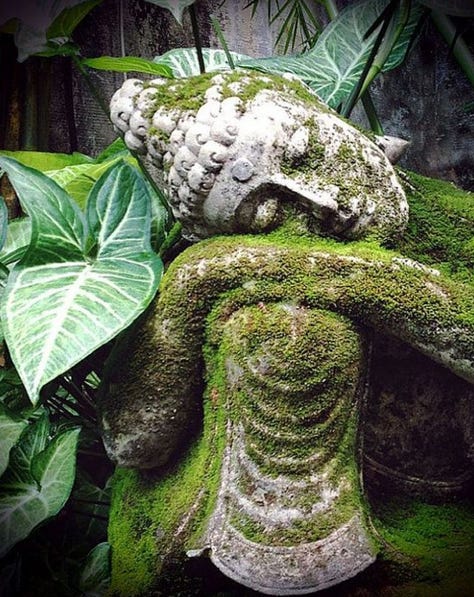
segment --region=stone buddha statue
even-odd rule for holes
[[[114,587],[119,594],[154,594],[150,586],[165,586],[171,569],[189,557],[207,555],[226,576],[251,589],[274,595],[295,595],[318,591],[352,578],[374,562],[381,547],[371,522],[366,479],[378,486],[393,483],[414,494],[430,491],[438,496],[461,494],[471,484],[474,447],[474,294],[472,281],[452,275],[429,259],[423,263],[404,250],[410,218],[409,197],[423,194],[408,174],[397,172],[377,142],[326,107],[310,90],[296,80],[239,70],[176,80],[126,81],[111,100],[111,116],[130,149],[141,155],[166,196],[190,246],[169,265],[156,300],[124,348],[112,372],[102,406],[104,441],[108,452],[120,468],[116,474],[111,539],[117,569]],[[456,457],[443,460],[413,438],[422,428],[442,442],[455,435]],[[451,428],[437,426],[439,415],[450,411]],[[423,368],[420,383],[413,362]]]

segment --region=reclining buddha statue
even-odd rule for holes
[[[374,564],[382,547],[371,519],[370,486],[443,500],[465,495],[472,483],[474,450],[474,289],[468,272],[474,258],[472,217],[455,213],[435,198],[426,210],[426,179],[395,169],[378,142],[336,114],[298,80],[238,70],[179,79],[127,80],[111,100],[111,118],[130,149],[140,155],[164,192],[189,246],[169,264],[157,297],[122,352],[120,364],[114,366],[102,404],[104,443],[117,465],[110,532],[113,554],[113,589],[118,594],[165,594],[171,577],[187,558],[207,556],[220,571],[241,585],[268,595],[294,595],[315,592],[348,580]],[[445,208],[453,213],[430,227],[423,218]],[[448,227],[433,249],[420,246],[439,233],[440,221]],[[449,240],[457,242],[455,255],[446,248]]]

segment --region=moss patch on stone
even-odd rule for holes
[[[288,301],[311,308],[330,310],[382,331],[401,333],[404,340],[429,345],[436,341],[441,330],[464,330],[455,340],[470,359],[474,353],[474,291],[472,269],[474,225],[471,194],[455,191],[450,183],[436,182],[409,174],[412,187],[407,187],[411,209],[411,224],[395,251],[380,247],[376,242],[341,242],[313,237],[301,219],[291,217],[279,228],[265,235],[215,238],[189,248],[172,263],[164,279],[157,307],[164,318],[173,318],[184,352],[191,346],[190,359],[200,358],[205,328],[209,331],[208,342],[215,347],[205,348],[208,372],[203,432],[180,463],[166,470],[161,479],[118,469],[116,474],[109,536],[113,547],[113,580],[110,594],[127,596],[146,594],[157,581],[166,582],[166,562],[201,536],[213,507],[219,481],[220,459],[224,444],[226,412],[221,402],[226,393],[222,366],[215,348],[220,339],[212,337],[212,330],[242,306],[253,306],[256,318],[261,311],[260,304]],[[472,542],[474,516],[471,508],[425,506],[408,506],[401,515],[379,510],[382,537],[401,553],[420,561],[421,569],[427,580],[446,588],[446,592],[432,595],[453,595],[449,583],[456,583],[456,561],[473,569],[467,553],[440,544],[449,537]],[[440,276],[395,262],[402,254],[440,268],[445,272]],[[429,576],[445,557],[451,563],[435,577]],[[146,349],[162,356],[161,347],[147,344]],[[180,377],[185,377],[188,360],[180,362]],[[257,537],[262,529],[247,528],[248,536]],[[463,521],[464,534],[459,534],[458,519]],[[169,389],[173,392],[173,377],[170,373]],[[130,400],[140,399],[140,389],[137,396],[130,396]],[[395,557],[393,552],[387,551],[386,558]],[[434,532],[426,539],[426,528]]]
[[[156,85],[149,83],[144,84],[145,88],[153,87],[157,93],[142,114],[147,118],[152,118],[153,114],[161,107],[170,112],[174,110],[195,114],[206,101],[205,92],[214,84],[211,80],[219,74],[224,81],[220,86],[223,100],[229,97],[238,97],[242,100],[244,107],[262,91],[266,90],[281,93],[292,100],[298,100],[315,104],[321,109],[325,109],[324,104],[313,94],[297,81],[291,81],[277,75],[264,75],[254,71],[241,69],[228,72],[212,72],[190,77],[170,80],[166,84]],[[239,84],[241,88],[238,92],[233,89],[232,84]]]
[[[147,474],[120,468],[114,473],[112,505],[109,524],[109,541],[112,546],[112,581],[108,595],[130,597],[137,595],[147,595],[161,587],[166,589],[168,583],[175,582],[177,561],[183,563],[185,549],[196,547],[195,543],[202,535],[208,517],[211,513],[218,488],[220,464],[220,457],[224,448],[225,424],[223,408],[216,404],[215,395],[205,399],[203,431],[180,460],[161,471],[155,471]]]
[[[422,595],[428,597],[456,597],[471,594],[474,581],[474,504],[469,501],[439,505],[406,499],[388,499],[375,503],[373,520],[377,532],[382,540],[384,560],[396,563],[393,569],[394,580],[399,586],[395,586],[392,594],[407,596]],[[403,568],[408,579],[396,579],[397,563],[399,571]]]
[[[460,189],[450,182],[428,178],[407,171],[402,178],[410,208],[410,215],[408,227],[396,248],[403,254],[427,264],[435,266],[458,278],[474,281],[474,194]]]

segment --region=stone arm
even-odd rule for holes
[[[230,314],[241,306],[280,302],[332,311],[379,332],[394,335],[470,382],[474,382],[474,290],[467,285],[454,284],[434,271],[384,251],[375,253],[351,243],[349,255],[332,243],[287,246],[255,237],[234,237],[206,241],[190,248],[174,261],[164,278],[160,293],[127,358],[130,364],[115,373],[102,407],[105,444],[110,455],[120,466],[146,468],[163,465],[189,434],[190,423],[199,414],[203,385],[203,360],[202,351],[207,318],[215,304],[222,303],[221,313]]]

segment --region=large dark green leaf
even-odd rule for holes
[[[30,214],[32,225],[31,243],[22,260],[13,267],[1,303],[1,314],[5,338],[12,358],[32,402],[37,402],[41,388],[114,337],[131,323],[148,305],[156,292],[162,272],[162,262],[150,247],[150,198],[146,185],[136,170],[125,163],[117,164],[98,181],[91,192],[87,209],[87,219],[68,195],[47,177],[8,158],[0,158],[0,164],[7,172],[25,210]]]
[[[87,556],[81,575],[79,588],[86,597],[100,597],[104,594],[108,587],[110,582],[111,567],[110,558],[110,553],[111,549],[109,544],[104,542],[99,544],[91,550]]]
[[[22,1],[4,1],[0,3],[0,24],[11,19],[18,19],[19,23],[15,35],[15,40],[18,50],[18,61],[24,61],[28,56],[48,50],[47,40],[54,36],[55,32],[48,38],[48,30],[63,11],[82,4],[85,0],[29,0],[28,2]],[[86,0],[85,5],[91,4],[90,0]]]
[[[75,29],[88,13],[96,6],[101,3],[102,0],[85,0],[71,7],[64,9],[48,28],[47,33],[47,38],[49,39],[62,37],[69,39]]]
[[[19,439],[22,433],[29,423],[25,420],[14,416],[8,412],[4,405],[0,402],[0,476],[2,475],[7,467],[9,461],[10,451],[15,445]]]
[[[47,444],[50,430],[50,424],[47,414],[43,413],[36,421],[29,423],[28,428],[22,433],[21,440],[11,449],[9,466],[1,480],[2,487],[6,485],[10,486],[35,484],[31,471],[31,467],[34,457],[44,450]]]

